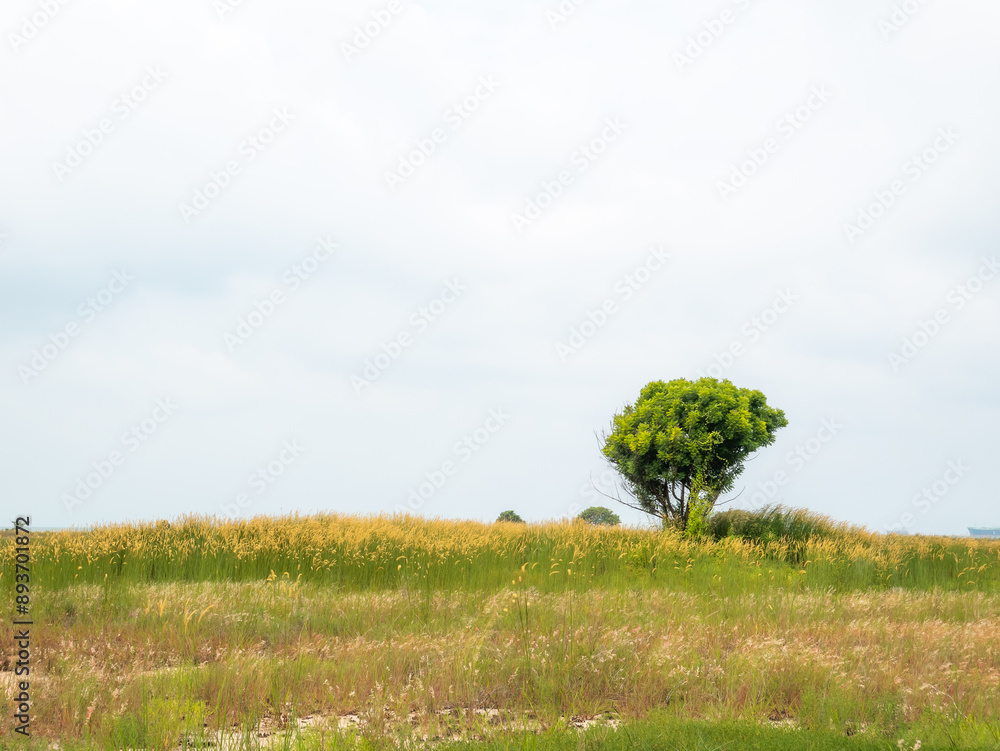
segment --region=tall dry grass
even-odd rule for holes
[[[826,533],[795,536],[734,534],[694,541],[673,532],[559,523],[524,525],[430,520],[401,516],[318,515],[227,521],[191,516],[171,523],[106,525],[84,532],[43,533],[33,537],[34,574],[54,589],[80,583],[194,581],[258,581],[273,570],[292,572],[306,582],[321,582],[352,590],[391,589],[401,586],[453,589],[497,589],[517,573],[543,592],[598,587],[673,586],[695,591],[713,591],[719,584],[744,589],[766,584],[819,587],[839,590],[908,588],[992,592],[1000,585],[1000,544],[990,540],[873,534],[854,528],[834,526],[820,517],[796,516],[795,525],[826,529]],[[12,571],[13,541],[0,542],[2,571]],[[9,573],[0,582],[11,582]]]
[[[990,541],[878,535],[807,516],[732,525],[728,534],[693,541],[671,532],[557,523],[521,526],[408,518],[322,515],[228,522],[194,517],[148,525],[117,525],[33,536],[33,695],[38,734],[64,748],[172,748],[209,739],[219,748],[257,748],[269,732],[291,737],[305,721],[344,722],[372,744],[391,738],[485,737],[505,729],[559,727],[570,719],[610,713],[624,722],[658,715],[681,720],[780,722],[834,735],[867,731],[880,738],[917,737],[962,745],[1000,739],[1000,545]],[[11,699],[11,646],[0,646],[0,698]],[[0,541],[0,589],[10,589],[12,547]],[[773,534],[777,523],[798,525],[798,536]],[[2,715],[0,737],[10,733],[10,716]]]

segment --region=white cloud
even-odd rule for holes
[[[487,519],[512,506],[531,519],[565,515],[591,472],[603,469],[593,435],[648,380],[692,376],[725,348],[780,287],[792,286],[802,300],[725,372],[738,384],[759,388],[792,419],[777,444],[749,465],[743,481],[751,489],[786,464],[785,455],[834,412],[844,417],[845,430],[784,488],[784,501],[876,527],[897,519],[935,468],[958,456],[976,467],[934,512],[919,516],[915,530],[963,533],[965,524],[987,522],[997,356],[990,337],[1000,314],[1000,281],[986,289],[902,371],[893,374],[885,358],[997,244],[995,194],[998,57],[992,34],[1000,12],[984,0],[926,5],[886,41],[878,29],[894,4],[853,1],[817,9],[786,0],[751,4],[682,72],[672,55],[727,5],[588,2],[553,32],[538,3],[411,2],[348,64],[339,46],[385,4],[243,3],[220,21],[209,0],[190,0],[149,8],[108,0],[69,5],[21,51],[3,50],[0,97],[11,104],[0,121],[0,294],[0,356],[9,366],[0,386],[7,493],[48,526],[216,511],[287,438],[301,439],[310,450],[253,511],[287,509],[390,510],[498,404],[515,417],[422,511]],[[184,410],[78,513],[66,515],[60,494],[163,394],[175,395]],[[138,277],[133,289],[27,387],[15,370],[122,263]],[[669,266],[568,362],[560,362],[553,347],[655,243],[675,254]],[[342,251],[231,356],[222,337],[325,234],[336,235]],[[152,63],[164,66],[170,78],[61,184],[50,167]],[[411,329],[408,316],[455,276],[469,285],[468,294],[417,338],[360,398],[348,381],[386,340]],[[843,228],[946,125],[963,136],[856,245],[847,242]],[[473,89],[480,75],[493,75],[502,85],[396,192],[389,192],[383,175]],[[721,200],[717,184],[820,84],[835,93],[729,201]],[[241,172],[193,223],[185,225],[176,208],[230,159],[241,159]],[[520,236],[509,220],[561,170],[572,170],[575,182]],[[613,115],[629,129],[582,173],[571,160]],[[266,124],[275,106],[296,114],[291,127],[250,160],[240,143]],[[26,1],[2,14],[0,29],[15,30],[35,5]]]

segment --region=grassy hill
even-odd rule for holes
[[[877,535],[800,512],[778,509],[754,517],[718,516],[702,540],[688,540],[675,533],[563,523],[532,525],[329,515],[226,522],[204,518],[40,534],[32,539],[32,689],[35,742],[59,741],[61,748],[267,748],[391,747],[452,742],[475,748],[861,748],[934,747],[997,748],[1000,739],[1000,543],[982,540]],[[13,541],[0,541],[0,593],[12,604]],[[5,643],[0,657],[0,688],[12,698],[13,648]],[[2,738],[10,739],[10,713],[0,718]]]

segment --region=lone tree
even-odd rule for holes
[[[606,507],[595,506],[587,509],[580,513],[577,518],[589,524],[597,526],[616,526],[620,524],[620,519],[618,515]]]
[[[501,512],[496,521],[498,522],[525,523],[523,519],[513,510],[506,510]]]
[[[764,394],[755,390],[738,388],[727,380],[702,378],[694,382],[684,379],[651,382],[642,389],[638,400],[613,417],[611,434],[603,434],[602,453],[621,476],[626,490],[636,503],[616,498],[625,505],[661,518],[664,524],[671,523],[683,531],[691,524],[701,525],[721,494],[731,490],[748,457],[760,448],[772,444],[777,430],[788,424],[783,411],[768,406]]]

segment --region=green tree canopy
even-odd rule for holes
[[[748,457],[760,448],[772,444],[777,430],[788,424],[783,411],[768,406],[764,394],[759,391],[736,387],[728,380],[702,378],[694,382],[684,379],[651,382],[642,389],[638,400],[613,417],[611,433],[604,435],[603,454],[621,476],[626,490],[636,500],[635,504],[619,499],[624,504],[674,523],[686,530],[693,513],[700,518],[709,512],[721,493],[731,490]]]
[[[502,522],[525,523],[523,519],[513,510],[506,510],[501,512],[497,519],[497,522]]]
[[[620,519],[618,515],[606,507],[595,506],[587,509],[580,513],[577,518],[592,525],[601,526],[616,526],[620,524]]]

